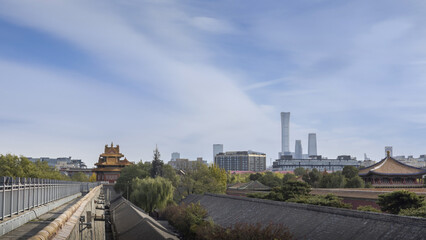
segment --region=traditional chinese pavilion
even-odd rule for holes
[[[374,186],[387,187],[421,187],[423,184],[423,178],[426,174],[426,169],[418,168],[407,165],[396,160],[390,156],[389,152],[387,152],[387,157],[379,162],[371,166],[359,170],[359,176],[363,178],[366,183],[370,183]]]
[[[134,163],[129,162],[125,157],[123,161],[119,159],[125,156],[119,152],[119,145],[113,146],[113,143],[111,143],[111,146],[105,145],[104,153],[100,154],[99,158],[98,163],[94,164],[97,166],[92,171],[96,173],[97,181],[107,181],[113,184],[117,180],[120,175],[121,170],[126,166]]]

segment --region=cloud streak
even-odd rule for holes
[[[0,128],[3,134],[14,141],[2,141],[3,151],[38,156],[49,154],[53,157],[65,154],[83,158],[89,165],[95,161],[104,144],[113,141],[120,144],[124,153],[130,160],[151,159],[151,149],[158,143],[166,161],[171,152],[177,151],[191,158],[202,156],[210,160],[212,143],[225,143],[225,150],[242,150],[251,149],[265,152],[274,159],[280,147],[279,111],[292,111],[292,141],[302,139],[306,150],[308,132],[317,132],[320,150],[324,156],[334,157],[338,154],[349,154],[361,157],[364,152],[376,159],[382,158],[382,147],[388,144],[415,155],[423,153],[424,139],[412,134],[414,128],[423,127],[423,120],[414,121],[400,116],[417,116],[416,112],[426,110],[424,93],[426,72],[420,66],[426,55],[426,32],[420,24],[425,19],[415,1],[402,7],[397,3],[387,4],[381,13],[375,10],[381,3],[290,3],[283,5],[267,4],[260,6],[253,2],[243,7],[219,1],[214,6],[208,3],[182,3],[170,1],[90,1],[78,1],[68,2],[3,1],[0,17],[12,26],[19,26],[40,33],[56,42],[69,44],[75,52],[81,53],[74,61],[90,60],[84,69],[98,69],[90,73],[48,63],[29,63],[0,55],[0,70],[4,76],[0,92],[9,104],[2,104],[0,119],[6,119]],[[22,127],[13,126],[14,119],[22,122]],[[405,143],[414,139],[416,143],[411,146]]]

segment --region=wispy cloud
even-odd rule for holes
[[[0,18],[12,27],[29,29],[65,46],[72,46],[68,51],[82,52],[74,61],[89,60],[84,72],[46,62],[25,62],[0,54],[0,69],[2,75],[0,92],[9,104],[1,104],[1,119],[18,119],[31,124],[20,127],[0,128],[2,135],[15,140],[0,142],[6,151],[34,155],[59,154],[76,155],[90,163],[95,161],[104,144],[112,140],[122,145],[123,152],[133,160],[150,159],[152,147],[158,143],[166,160],[170,152],[177,151],[188,157],[204,156],[210,160],[212,143],[223,142],[226,150],[251,149],[265,152],[274,159],[279,149],[279,111],[292,111],[292,138],[305,140],[308,132],[317,131],[321,154],[331,157],[343,153],[361,156],[365,152],[374,158],[382,157],[382,146],[395,144],[395,149],[402,148],[415,155],[423,152],[424,139],[416,136],[413,146],[402,144],[411,139],[412,129],[421,126],[421,122],[395,117],[399,115],[413,116],[415,112],[425,111],[424,80],[426,73],[421,67],[426,56],[426,31],[421,24],[425,19],[422,3],[340,2],[249,3],[241,4],[218,1],[213,4],[208,2],[186,3],[171,1],[65,1],[42,2],[5,0],[0,9]],[[10,48],[19,48],[19,43],[8,43]],[[31,44],[33,40],[29,38],[24,43]],[[87,74],[92,67],[97,70]]]

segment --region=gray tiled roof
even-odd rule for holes
[[[111,212],[113,223],[119,239],[131,240],[135,239],[141,239],[164,240],[166,239],[175,240],[179,239],[173,233],[169,231],[152,218],[147,214],[141,210],[122,197],[111,203]]]
[[[350,240],[359,239],[426,239],[426,219],[422,218],[408,217],[387,214],[366,212],[311,205],[282,202],[233,196],[209,194],[204,195],[191,195],[182,201],[186,203],[194,202],[198,202],[207,209],[210,217],[218,224],[222,226],[230,226],[238,222],[253,223],[259,222],[266,224],[270,222],[283,224],[288,227],[297,239],[346,239]]]

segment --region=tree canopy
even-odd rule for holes
[[[32,178],[57,179],[55,180],[69,180],[69,178],[53,168],[48,166],[47,162],[38,161],[34,163],[28,160],[26,157],[13,155],[11,154],[7,154],[5,155],[0,155],[0,176],[2,176]]]
[[[85,174],[82,172],[78,172],[76,173],[71,176],[71,180],[73,181],[82,182],[87,182],[89,181],[89,177]]]
[[[130,200],[145,211],[149,213],[156,209],[162,209],[167,206],[167,203],[173,199],[174,188],[169,180],[165,179],[161,177],[153,178],[148,178],[143,179],[135,178],[132,181],[132,187],[133,191],[130,196]]]

